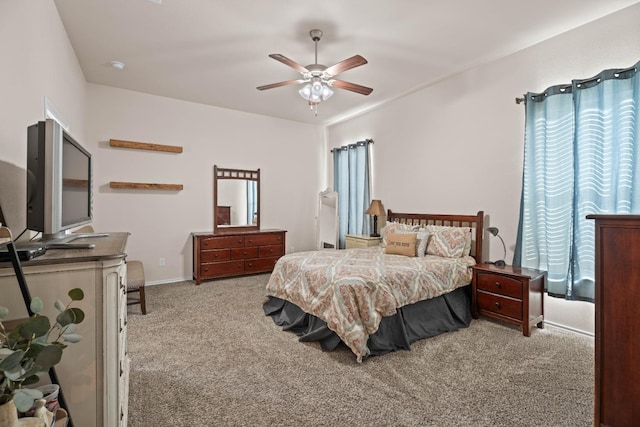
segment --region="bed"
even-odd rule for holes
[[[333,350],[342,342],[348,346],[360,362],[366,357],[401,349],[410,350],[410,345],[417,340],[455,331],[469,325],[471,321],[471,266],[482,260],[483,211],[474,215],[426,214],[397,213],[389,210],[385,227],[381,231],[383,242],[379,247],[339,250],[324,250],[294,253],[283,256],[276,264],[266,287],[267,300],[263,305],[264,312],[278,325],[297,334],[301,341],[319,341],[323,350]],[[414,242],[410,247],[405,241]]]

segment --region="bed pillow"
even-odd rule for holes
[[[439,226],[430,225],[426,227],[430,235],[426,250],[426,254],[452,258],[458,258],[470,254],[471,242],[471,230],[467,227],[461,227]]]
[[[386,247],[387,241],[387,234],[396,232],[415,232],[418,227],[411,225],[395,222],[388,222],[380,231],[380,233],[382,238],[381,245],[383,248]]]
[[[417,233],[387,233],[387,243],[385,249],[385,253],[402,255],[412,257],[416,256],[416,239]]]

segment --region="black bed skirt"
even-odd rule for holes
[[[400,349],[410,350],[410,345],[417,340],[432,337],[447,332],[452,332],[464,327],[468,327],[471,321],[471,286],[464,286],[439,297],[419,302],[399,308],[395,315],[382,318],[378,331],[369,337],[367,345],[370,350],[370,355],[380,355]],[[268,301],[263,304],[265,314],[271,316],[274,322],[285,330],[292,331],[298,336],[300,341],[319,341],[323,350],[329,351],[335,349],[341,341],[337,335],[329,329],[324,321],[301,310],[297,305],[275,297],[269,297]]]

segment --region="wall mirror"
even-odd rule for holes
[[[221,168],[214,164],[214,234],[219,233],[260,229],[260,169],[251,170]]]

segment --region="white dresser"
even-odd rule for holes
[[[78,332],[83,338],[79,343],[71,344],[64,350],[62,360],[55,368],[71,419],[75,427],[127,427],[129,359],[127,351],[126,260],[125,249],[128,233],[109,233],[109,237],[95,237],[83,239],[83,243],[95,243],[95,249],[50,250],[44,255],[31,261],[22,263],[26,281],[32,297],[37,296],[43,300],[45,306],[43,313],[54,319],[58,312],[54,307],[56,299],[69,303],[68,291],[74,288],[83,289],[85,296],[83,300],[73,303],[85,312],[85,319],[78,327]],[[0,273],[1,305],[8,307],[10,311],[9,319],[26,317],[27,313],[11,263],[0,263]]]

